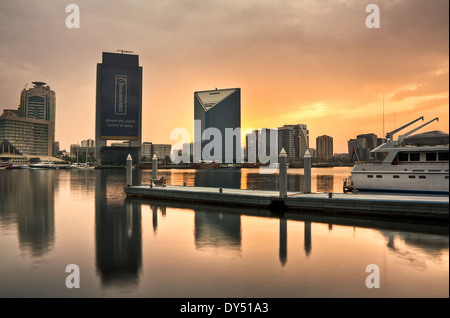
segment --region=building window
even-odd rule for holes
[[[393,175],[393,178],[398,179],[399,179],[399,175]]]
[[[413,175],[409,175],[410,180],[411,179],[415,179],[415,176]]]
[[[376,178],[382,178],[382,175],[376,175]]]
[[[449,179],[449,176],[448,175],[443,178],[448,179]]]
[[[419,179],[426,179],[426,176],[419,176]]]
[[[368,178],[373,178],[373,175],[367,175]]]

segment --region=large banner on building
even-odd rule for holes
[[[101,80],[101,139],[138,139],[139,135],[139,127],[140,123],[142,94],[141,90],[142,86],[142,77],[137,55],[104,53],[103,58]]]

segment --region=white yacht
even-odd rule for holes
[[[351,172],[351,178],[344,179],[344,191],[386,191],[449,194],[449,134],[441,131],[432,131],[420,134],[412,135],[411,134],[426,125],[437,119],[437,118],[401,136],[394,142],[393,134],[418,120],[424,118],[422,117],[386,135],[387,142],[374,149],[371,153],[384,153],[386,158],[381,162],[357,162]]]

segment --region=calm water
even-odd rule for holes
[[[140,200],[124,200],[125,170],[7,170],[0,173],[0,297],[252,297],[449,297],[449,246],[448,227],[412,225],[393,223],[362,222],[357,220],[299,215],[280,218],[263,211],[200,206]],[[168,184],[214,186],[277,190],[276,175],[260,175],[257,170],[208,170],[185,170],[159,171],[167,176]],[[350,167],[313,169],[312,190],[322,192],[342,192],[342,178],[349,175]],[[65,271],[68,264],[77,264],[80,270],[80,288],[68,289],[65,284],[68,275]],[[365,271],[368,264],[376,264],[380,271],[380,288],[366,288],[366,278],[371,274]],[[289,169],[289,191],[302,191],[302,170]],[[134,171],[133,182],[148,183],[152,171]]]

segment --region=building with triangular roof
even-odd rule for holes
[[[233,153],[226,153],[231,151],[231,146],[226,152],[226,129],[230,128],[234,130],[241,127],[241,92],[240,88],[221,89],[214,89],[216,90],[198,91],[194,92],[194,119],[200,121],[201,125],[200,132],[202,136],[205,129],[211,128],[215,128],[219,130],[222,138],[221,142],[222,146],[222,163],[241,162],[241,154],[240,147],[241,143],[240,131],[233,137],[232,150]],[[206,145],[213,140],[209,140],[203,141],[201,136],[196,136],[194,131],[194,141],[202,140],[201,151]],[[213,157],[215,149],[214,148],[211,154]]]

